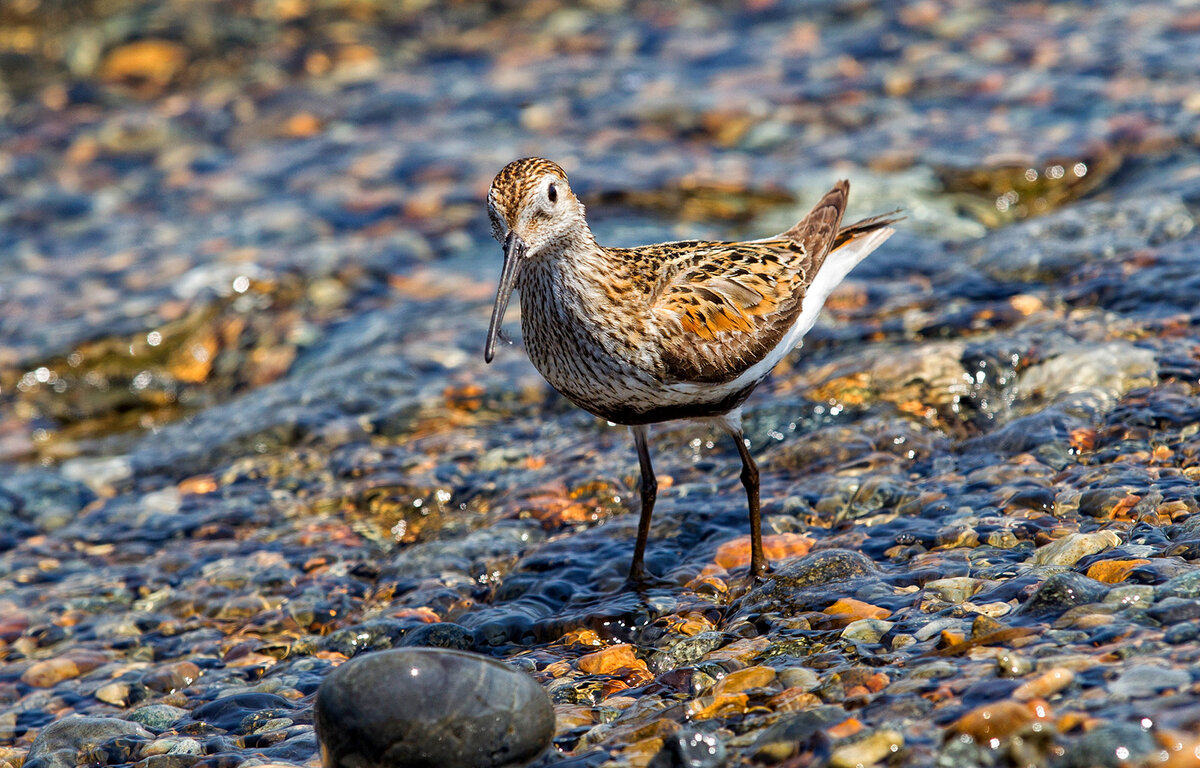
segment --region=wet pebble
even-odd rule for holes
[[[1175,645],[1186,643],[1200,637],[1200,622],[1190,622],[1169,627],[1164,633],[1163,638],[1165,642]]]
[[[486,768],[530,761],[546,748],[554,732],[554,715],[548,696],[532,678],[502,663],[480,655],[445,649],[400,649],[367,654],[345,663],[322,682],[315,704],[316,725],[328,766],[378,766],[392,768],[431,765],[455,765],[464,768]]]
[[[900,751],[904,744],[903,735],[898,731],[886,728],[865,732],[850,739],[836,747],[830,756],[829,765],[835,768],[858,768],[877,764],[891,757]]]
[[[1103,584],[1080,574],[1069,572],[1050,575],[1020,608],[1021,613],[1032,616],[1052,616],[1060,614],[1075,606],[1098,602],[1103,599],[1108,588]]]
[[[879,569],[871,559],[860,553],[842,549],[826,549],[805,556],[780,566],[765,584],[756,588],[745,597],[742,609],[786,608],[806,608],[810,600],[821,596],[813,594],[813,588],[832,583],[837,583],[844,586],[846,582],[876,575]]]
[[[721,768],[727,764],[727,753],[724,743],[718,735],[689,726],[685,726],[666,738],[662,749],[650,762],[648,768]]]
[[[863,619],[853,622],[845,627],[841,633],[842,638],[857,643],[865,643],[869,644],[878,643],[882,637],[894,626],[893,622],[877,619]]]
[[[824,729],[835,723],[844,713],[840,708],[825,706],[787,715],[761,731],[753,744],[752,753],[758,761],[778,764],[801,752],[817,747],[823,751],[828,748],[829,738]]]
[[[1146,609],[1146,615],[1167,626],[1194,621],[1200,618],[1200,600],[1169,597],[1157,602],[1153,605]]]
[[[54,531],[69,524],[85,506],[98,497],[83,483],[68,479],[57,473],[40,470],[31,470],[13,474],[0,480],[0,488],[7,491],[18,500],[15,512],[16,516],[32,524],[42,531]]]
[[[1071,741],[1058,764],[1066,768],[1116,768],[1129,765],[1143,765],[1160,747],[1149,730],[1135,723],[1115,723],[1102,724]]]
[[[128,716],[129,720],[140,724],[153,731],[160,732],[166,730],[188,714],[188,710],[165,704],[151,704],[133,710]]]
[[[55,722],[42,729],[33,743],[24,764],[25,768],[72,768],[77,765],[77,754],[94,749],[107,742],[122,737],[150,740],[153,735],[139,724],[125,720],[114,718],[72,715]]]
[[[1182,598],[1200,598],[1200,568],[1173,577],[1154,588],[1154,597],[1159,600],[1171,597]]]
[[[1093,533],[1073,533],[1037,549],[1028,561],[1037,565],[1049,565],[1070,566],[1085,556],[1094,554],[1118,545],[1121,541],[1120,536],[1112,531],[1100,531]]]
[[[243,725],[248,718],[254,718],[264,711],[273,710],[289,710],[294,706],[286,699],[275,694],[259,692],[236,693],[222,697],[200,706],[191,711],[187,717],[192,721],[214,727],[232,733],[244,733]]]
[[[1168,667],[1163,667],[1147,664],[1136,664],[1125,669],[1108,687],[1108,692],[1114,697],[1138,699],[1152,697],[1163,691],[1175,689],[1183,689],[1191,685],[1192,677],[1186,670]]]

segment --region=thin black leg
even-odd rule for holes
[[[759,470],[746,445],[742,431],[739,427],[730,430],[741,457],[743,466],[740,478],[747,494],[751,537],[751,556],[750,573],[752,578],[758,578],[766,573],[769,566],[763,552],[761,530],[759,479]]]
[[[635,550],[629,573],[630,581],[643,581],[646,576],[643,560],[650,527],[651,519],[657,495],[657,483],[652,466],[647,442],[648,427],[644,425],[631,427],[640,465],[640,480],[641,508]]]

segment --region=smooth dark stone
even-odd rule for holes
[[[325,637],[321,644],[325,650],[337,652],[352,657],[357,654],[394,648],[399,646],[408,629],[407,625],[398,621],[381,619],[362,623],[336,630]]]
[[[830,748],[830,740],[824,729],[835,722],[839,709],[832,707],[819,707],[814,709],[787,715],[762,731],[753,744],[752,752],[758,759],[776,762],[803,752],[811,752],[817,755],[827,755]]]
[[[535,759],[549,744],[554,732],[554,713],[548,695],[533,678],[489,657],[440,647],[389,650],[360,656],[340,666],[325,679],[318,692],[315,705],[315,724],[328,768],[433,768],[438,765],[471,768],[516,765]]]
[[[63,477],[57,473],[41,470],[29,470],[3,478],[2,484],[5,491],[6,503],[13,497],[19,500],[13,513],[17,517],[33,525],[42,531],[54,531],[70,523],[82,509],[97,498],[94,492],[81,483]]]
[[[742,611],[753,610],[805,609],[814,592],[826,593],[827,590],[816,588],[834,584],[848,596],[853,596],[853,590],[847,590],[846,582],[879,575],[879,569],[873,561],[861,553],[843,549],[832,548],[815,552],[785,564],[772,573],[766,583],[752,590],[743,600]]]
[[[706,654],[733,641],[733,637],[724,632],[708,631],[680,639],[666,649],[655,652],[650,661],[650,666],[657,673],[668,671],[696,662]]]
[[[1168,597],[1152,605],[1145,613],[1162,624],[1168,626],[1200,619],[1200,600],[1175,597]]]
[[[399,642],[400,647],[412,648],[421,647],[444,648],[468,651],[474,649],[474,633],[457,624],[449,622],[443,622],[423,625],[410,629]]]
[[[1178,575],[1155,587],[1155,600],[1162,600],[1169,597],[1188,598],[1200,598],[1200,570],[1195,570]]]
[[[686,725],[664,740],[664,748],[650,761],[649,768],[721,768],[726,765],[726,749],[719,736]]]
[[[1149,731],[1134,723],[1110,723],[1101,725],[1081,736],[1068,746],[1062,759],[1055,763],[1060,768],[1115,768],[1126,765],[1143,763],[1158,747],[1156,741]]]
[[[76,757],[81,751],[92,751],[109,742],[125,737],[149,740],[153,738],[152,734],[137,723],[115,718],[104,718],[73,715],[52,723],[41,730],[30,749],[24,764],[25,768],[72,768],[77,764]]]
[[[202,722],[228,732],[233,732],[240,728],[244,720],[249,716],[260,711],[270,709],[293,709],[292,704],[287,700],[274,694],[264,693],[243,693],[220,698],[192,710],[189,717],[196,722]]]
[[[839,582],[858,577],[877,575],[879,569],[874,562],[860,553],[837,548],[817,551],[785,565],[772,575],[771,579],[780,586],[794,589]]]
[[[1033,616],[1049,616],[1061,614],[1072,607],[1101,601],[1108,590],[1107,586],[1100,582],[1074,572],[1062,572],[1049,576],[1018,611],[1023,614]]]
[[[1200,637],[1200,622],[1186,622],[1188,623],[1178,624],[1171,627],[1165,632],[1163,637],[1164,641],[1170,644],[1180,644],[1185,643]]]

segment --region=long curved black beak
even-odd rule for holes
[[[485,362],[489,363],[493,360],[496,341],[505,312],[516,283],[517,275],[525,257],[526,246],[522,239],[510,231],[504,241],[504,262],[490,323],[484,352]]]

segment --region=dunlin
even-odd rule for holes
[[[803,340],[834,287],[864,258],[893,234],[894,213],[840,226],[850,187],[840,180],[802,221],[778,236],[747,242],[680,241],[630,248],[606,248],[597,243],[562,168],[543,158],[526,158],[509,163],[494,179],[487,198],[493,234],[504,247],[504,262],[485,347],[485,360],[492,362],[498,332],[514,287],[520,291],[523,340],[532,362],[553,387],[580,407],[610,422],[631,426],[640,464],[641,511],[630,579],[645,579],[643,557],[658,488],[648,449],[648,425],[675,419],[709,420],[733,438],[742,460],[741,479],[748,497],[751,539],[751,575],[756,578],[768,569],[761,542],[758,469],[742,435],[741,404],[780,360]]]

